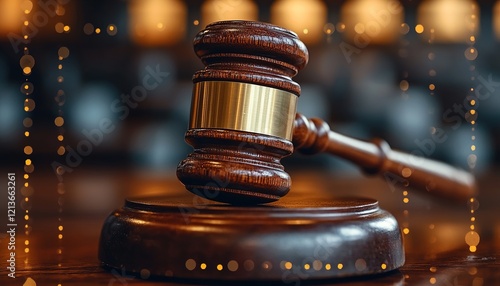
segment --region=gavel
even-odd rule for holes
[[[206,67],[193,75],[194,84],[189,127],[184,139],[195,149],[177,166],[177,177],[191,193],[212,200],[237,205],[263,204],[278,200],[289,192],[292,180],[279,160],[297,151],[307,154],[326,152],[348,160],[358,165],[368,174],[379,174],[391,181],[405,182],[411,186],[446,198],[464,201],[477,193],[475,179],[470,173],[440,162],[392,150],[386,142],[378,139],[367,142],[348,137],[331,131],[327,123],[320,119],[309,119],[295,111],[301,87],[291,79],[307,64],[309,56],[307,48],[294,32],[268,23],[245,21],[223,21],[210,24],[194,38],[194,51]]]

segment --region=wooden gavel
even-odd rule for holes
[[[195,150],[177,167],[177,176],[190,192],[215,201],[244,205],[272,202],[287,194],[291,185],[291,179],[280,162],[282,158],[291,154],[294,149],[308,154],[326,152],[350,160],[372,174],[378,173],[392,180],[407,181],[410,185],[450,199],[465,200],[476,193],[475,179],[471,174],[442,163],[392,150],[384,140],[365,142],[335,133],[321,119],[308,119],[296,112],[296,105],[300,92],[300,86],[291,79],[308,63],[308,50],[293,32],[267,23],[244,21],[224,21],[210,24],[194,38],[194,50],[205,65],[205,69],[196,72],[193,77],[194,84],[190,123],[185,139]]]

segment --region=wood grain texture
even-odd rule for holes
[[[217,201],[235,204],[255,204],[272,202],[284,196],[290,189],[291,180],[281,164],[280,159],[291,154],[294,150],[291,142],[277,137],[240,131],[217,129],[191,129],[186,134],[186,141],[194,147],[194,152],[179,164],[177,171],[178,178],[188,190],[203,197]],[[308,60],[308,50],[293,32],[267,23],[243,21],[224,21],[210,24],[194,38],[194,50],[206,67],[193,75],[193,82],[210,81],[233,81],[267,86],[300,95],[300,86],[291,79],[305,66]]]
[[[317,118],[309,119],[298,113],[295,122],[293,140],[296,150],[305,154],[313,154],[323,152],[338,156],[354,163],[359,166],[368,174],[380,174],[387,182],[403,186],[410,186],[427,193],[464,203],[470,198],[478,194],[475,179],[470,173],[436,161],[397,151],[391,149],[388,143],[381,139],[377,139],[367,142],[348,137],[331,131],[327,123]]]
[[[292,153],[293,147],[284,140],[270,136],[240,131],[215,129],[198,131],[193,129],[186,132],[186,141],[196,149],[188,158],[180,163],[177,170],[178,177],[188,190],[203,197],[217,201],[235,204],[256,204],[272,202],[287,194],[291,184],[290,177],[283,169],[280,159]],[[224,21],[211,24],[198,34],[194,41],[194,50],[206,67],[194,75],[193,79],[195,83],[203,81],[235,81],[267,86],[284,90],[300,96],[300,86],[291,79],[307,63],[308,57],[307,49],[294,33],[267,23],[240,21]],[[293,139],[296,148],[306,154],[325,152],[344,158],[358,165],[368,173],[377,173],[382,175],[388,183],[416,187],[429,193],[464,202],[476,194],[475,178],[470,174],[442,163],[392,150],[384,140],[364,142],[331,131],[328,125],[320,119],[308,119],[298,114],[295,123]]]
[[[377,200],[362,198],[339,198],[334,200],[320,201],[304,199],[294,200],[289,197],[267,206],[238,206],[214,203],[210,201],[194,203],[190,194],[185,193],[179,196],[138,197],[127,200],[124,207],[110,215],[103,227],[99,257],[105,265],[117,269],[123,267],[134,273],[139,273],[145,268],[152,276],[215,281],[281,281],[288,282],[373,275],[395,270],[404,264],[404,255],[402,236],[395,218],[387,212],[379,208]],[[339,269],[338,263],[344,265]]]
[[[244,132],[215,129],[195,129],[187,131],[185,139],[195,149],[187,158],[180,163],[177,169],[177,176],[189,191],[200,196],[217,201],[235,204],[254,204],[272,202],[287,194],[290,188],[291,180],[281,164],[280,159],[291,154],[293,150],[293,146],[291,142],[281,138]]]
[[[300,86],[291,79],[308,63],[308,50],[295,33],[267,23],[244,21],[221,21],[209,25],[194,38],[194,49],[197,55],[206,66],[203,70],[194,73],[193,81],[224,80],[258,84],[284,90],[300,96]]]

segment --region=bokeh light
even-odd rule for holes
[[[327,19],[327,8],[324,2],[319,0],[280,0],[273,3],[271,7],[271,23],[284,27],[297,33],[300,39],[307,44],[313,44],[319,42],[323,37],[323,33]],[[333,33],[334,28],[330,27],[326,27],[326,33],[329,34]]]
[[[129,6],[129,31],[133,41],[137,44],[149,46],[168,45],[174,44],[182,40],[185,36],[186,30],[187,8],[185,2],[180,0],[132,0]],[[95,32],[100,34],[100,30],[96,29]]]
[[[201,7],[201,27],[204,27],[208,24],[216,21],[229,20],[258,20],[258,8],[254,1],[250,0],[227,1],[213,0],[204,1]]]
[[[472,0],[428,0],[421,3],[418,9],[417,20],[418,23],[422,24],[426,31],[434,30],[434,40],[438,42],[466,42],[472,33],[476,35],[479,31],[479,9],[477,3]]]

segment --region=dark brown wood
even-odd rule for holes
[[[300,95],[300,86],[291,79],[308,63],[308,50],[295,33],[272,24],[248,21],[221,21],[209,25],[194,38],[194,49],[197,55],[207,67],[195,73],[193,79],[195,83],[200,81],[219,80],[243,82],[267,86],[283,90]]]
[[[296,150],[305,154],[313,154],[321,152],[326,152],[347,159],[363,168],[369,174],[381,174],[389,183],[404,186],[416,187],[435,195],[464,202],[477,194],[477,187],[474,177],[467,172],[436,161],[392,150],[384,140],[373,140],[373,142],[366,142],[345,136],[331,131],[327,123],[318,118],[308,119],[301,114],[297,114],[294,131],[293,142]]]
[[[286,140],[271,136],[231,130],[210,129],[188,130],[186,134],[186,141],[194,147],[194,152],[178,165],[177,176],[188,190],[196,194],[216,201],[237,204],[255,204],[272,202],[287,194],[291,184],[289,175],[283,170],[280,159],[291,154],[294,147]],[[291,79],[308,61],[307,49],[294,33],[267,23],[240,21],[223,21],[209,25],[197,35],[194,41],[194,50],[206,66],[203,70],[196,72],[193,78],[193,82],[208,81],[235,81],[267,86],[284,90],[300,96],[300,86]],[[349,160],[360,166],[369,173],[380,173],[389,183],[394,184],[417,186],[433,194],[464,201],[474,195],[476,190],[474,178],[469,174],[444,164],[391,150],[386,142],[380,140],[372,143],[359,141],[330,131],[327,124],[317,119],[310,120],[298,115],[293,140],[298,149],[305,153],[328,152]]]
[[[146,270],[154,277],[165,278],[165,276],[185,279],[242,281],[255,280],[291,282],[322,279],[371,275],[391,271],[402,266],[405,261],[401,233],[394,217],[378,207],[378,202],[372,199],[348,198],[323,201],[286,198],[277,203],[265,206],[241,207],[224,204],[215,204],[209,201],[193,200],[193,196],[185,193],[179,196],[146,197],[127,200],[124,207],[109,216],[102,231],[99,256],[104,265],[116,269],[124,268],[134,273]]]
[[[221,202],[236,204],[255,204],[275,201],[287,194],[290,188],[291,180],[281,164],[280,159],[291,154],[293,150],[292,142],[275,137],[236,131],[213,129],[194,129],[187,131],[185,138],[187,142],[194,147],[194,151],[184,160],[180,163],[177,169],[177,176],[189,191],[202,197]]]
[[[410,233],[404,236],[406,259],[405,265],[398,270],[381,275],[371,275],[353,278],[321,280],[310,283],[306,281],[238,282],[218,282],[183,280],[165,277],[159,283],[145,270],[140,273],[130,273],[127,268],[109,269],[101,268],[97,257],[100,232],[108,211],[118,206],[126,195],[136,196],[155,189],[167,193],[188,194],[174,177],[163,176],[142,178],[123,168],[101,169],[97,166],[83,166],[65,179],[67,199],[62,214],[57,211],[58,196],[57,182],[50,170],[41,170],[31,178],[36,190],[31,198],[33,207],[30,211],[32,232],[27,237],[19,226],[16,238],[16,279],[8,277],[7,260],[9,256],[7,235],[4,227],[0,236],[0,285],[23,285],[29,277],[39,285],[88,285],[111,286],[139,285],[144,286],[230,285],[239,286],[270,285],[375,286],[401,285],[410,286],[435,285],[500,285],[500,221],[498,217],[498,188],[499,182],[498,169],[493,169],[478,180],[480,187],[480,207],[476,211],[474,224],[481,239],[476,253],[470,253],[463,237],[470,227],[469,210],[462,205],[448,204],[432,200],[428,201],[417,199],[418,194],[410,192],[410,204],[402,204],[400,196],[391,194],[384,182],[368,178],[343,176],[326,172],[317,173],[302,171],[299,176],[293,176],[295,188],[283,200],[312,200],[320,202],[334,200],[340,194],[359,196],[369,193],[379,201],[380,206],[394,214],[400,223],[409,222]],[[96,175],[102,181],[119,183],[119,191],[115,200],[103,200],[98,193],[96,197],[103,209],[83,212],[80,207],[85,204],[85,200],[74,198],[74,193],[96,185],[86,186],[85,182],[95,181]],[[60,217],[64,226],[64,239],[57,239]],[[29,253],[23,251],[25,238],[30,240]],[[313,192],[298,187],[316,185]],[[403,207],[409,211],[409,218],[403,214]],[[192,194],[192,200],[202,200]],[[64,251],[58,255],[59,247]],[[197,244],[204,244],[201,239]],[[184,247],[184,242],[177,247]],[[10,171],[3,169],[4,174]]]
[[[291,180],[281,164],[280,159],[291,154],[293,150],[292,142],[276,137],[229,130],[212,129],[210,130],[189,130],[186,134],[186,141],[194,147],[194,152],[179,164],[177,171],[178,178],[188,190],[203,197],[217,201],[235,204],[255,204],[271,202],[279,199],[289,191]],[[194,50],[206,67],[193,75],[193,82],[208,81],[234,81],[261,85],[284,90],[299,96],[301,87],[291,79],[308,62],[308,50],[294,32],[266,23],[243,21],[223,21],[210,24],[194,38]]]

